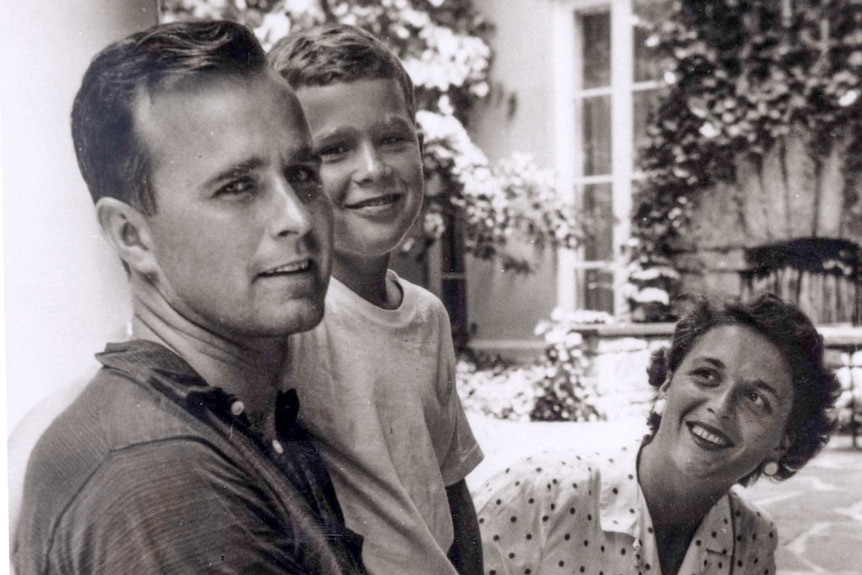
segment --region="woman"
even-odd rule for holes
[[[487,574],[585,573],[595,575],[640,574],[773,574],[777,532],[765,514],[731,489],[735,484],[749,485],[763,474],[780,481],[793,475],[826,444],[834,424],[828,413],[839,391],[836,379],[823,364],[823,341],[808,318],[796,308],[769,294],[746,303],[732,302],[717,306],[699,298],[677,325],[669,349],[654,354],[649,371],[650,384],[659,392],[648,420],[650,434],[616,454],[586,457],[570,451],[525,459],[490,480],[480,492],[478,503]]]

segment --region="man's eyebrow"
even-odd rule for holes
[[[265,164],[265,159],[258,157],[252,157],[229,167],[208,180],[206,184],[209,187],[238,177],[247,175],[251,172],[259,168]]]

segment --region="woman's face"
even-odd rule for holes
[[[741,479],[765,462],[778,460],[787,448],[785,430],[793,399],[790,369],[777,348],[764,336],[746,326],[728,325],[713,328],[698,339],[670,379],[661,387],[666,395],[666,404],[659,429],[653,441],[671,466],[685,477],[707,480],[729,486]]]

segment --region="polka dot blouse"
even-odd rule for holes
[[[661,573],[651,519],[636,476],[636,461],[639,443],[610,454],[585,456],[572,451],[548,453],[523,459],[492,478],[479,490],[476,500],[483,543],[485,571],[489,575],[587,574],[592,575],[657,575]],[[777,544],[777,533],[774,525],[763,513],[732,490],[713,506],[697,530],[679,571],[679,575],[770,575],[775,573],[774,554]]]

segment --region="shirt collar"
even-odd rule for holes
[[[237,417],[231,415],[231,407],[239,398],[209,384],[181,357],[161,344],[147,340],[135,339],[124,342],[108,344],[103,352],[96,355],[96,359],[106,367],[127,373],[132,380],[150,386],[193,414],[207,408],[222,417]],[[292,436],[295,431],[299,404],[295,389],[278,393],[276,407],[276,420],[279,433]],[[244,420],[248,419],[243,415],[237,419]]]
[[[647,509],[637,478],[637,459],[643,440],[631,443],[601,460],[602,477],[601,481],[600,508],[601,526],[603,531],[627,534],[637,540],[641,535],[641,527],[638,522],[640,508]],[[697,529],[693,542],[693,547],[700,547],[695,543],[700,540],[704,549],[711,552],[726,555],[730,553],[733,548],[732,510],[729,495],[725,493],[710,509]]]

